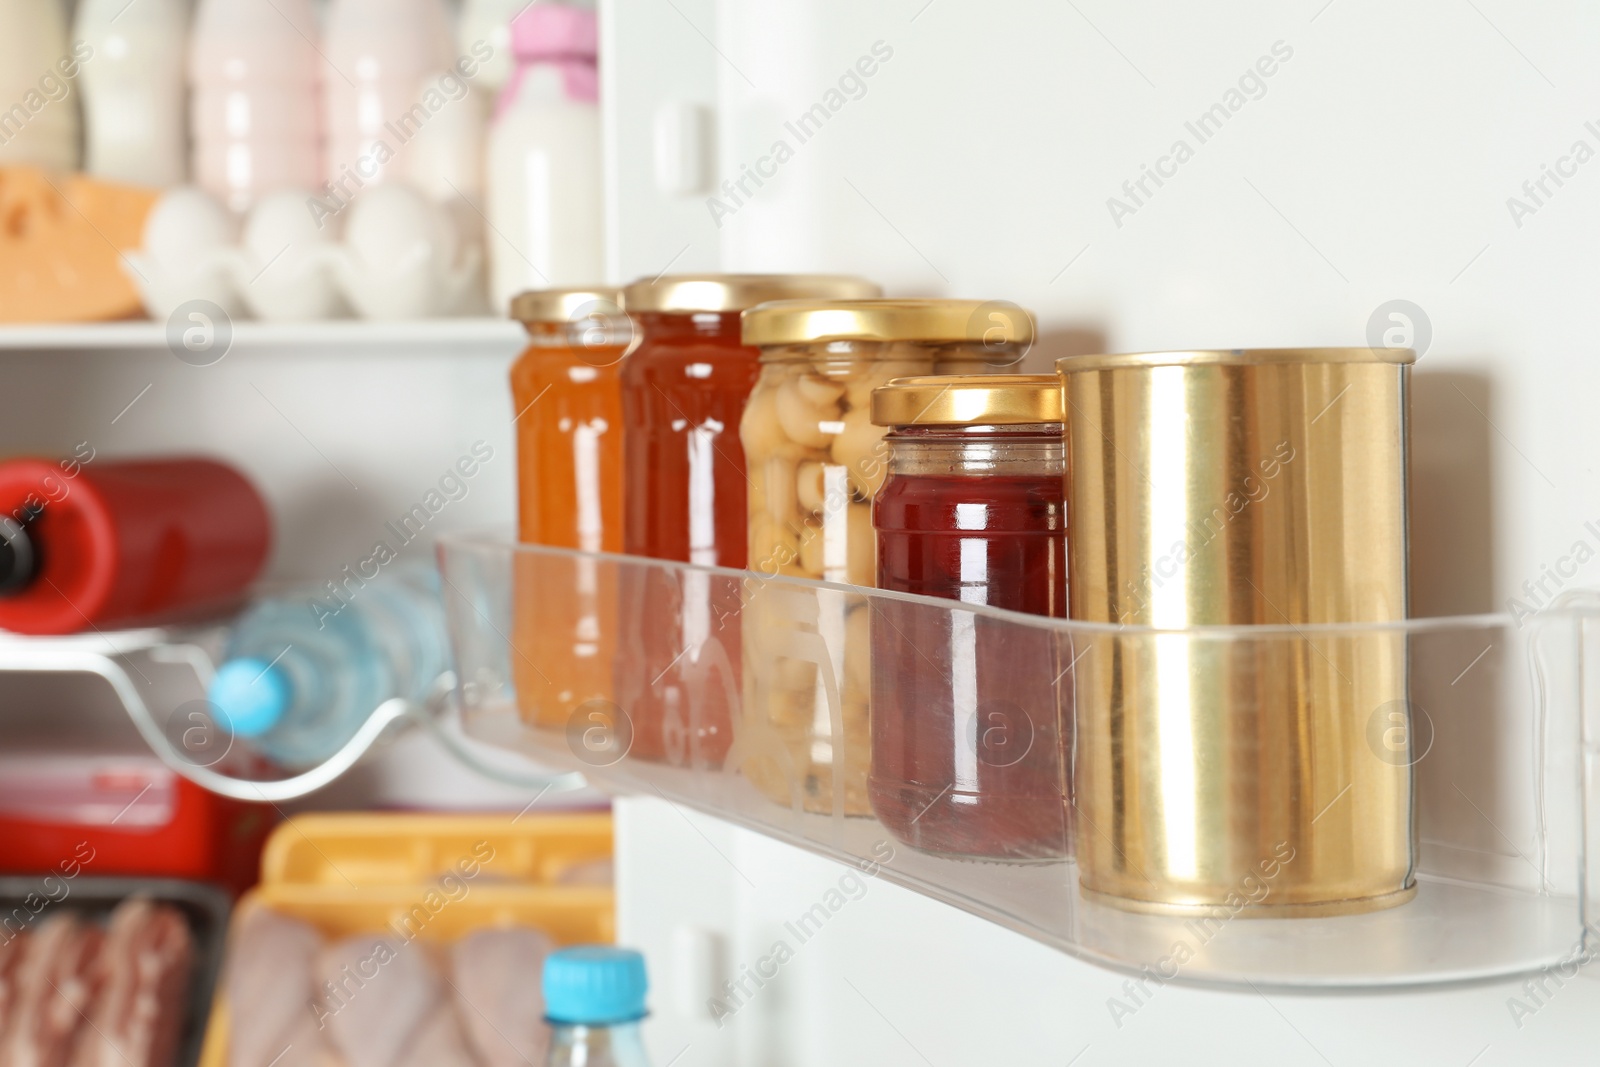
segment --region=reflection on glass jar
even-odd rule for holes
[[[761,374],[744,413],[740,433],[750,477],[748,567],[757,574],[746,585],[743,608],[744,715],[740,724],[740,768],[772,800],[812,812],[871,815],[866,789],[871,682],[869,610],[864,598],[843,589],[776,587],[759,577],[781,575],[863,587],[875,585],[876,559],[870,505],[887,471],[882,429],[870,421],[872,391],[894,378],[959,368],[973,373],[1020,360],[1032,335],[1032,320],[1019,309],[1009,309],[998,332],[991,313],[1010,306],[948,300],[846,302],[790,301],[765,304],[744,315],[744,340],[761,347]]]
[[[523,293],[512,302],[512,312],[529,333],[529,346],[510,371],[518,458],[519,538],[523,541],[590,552],[622,551],[622,415],[620,369],[632,328],[620,309],[620,293],[613,289],[562,289]],[[576,710],[588,701],[611,701],[616,595],[612,572],[581,556],[572,567],[537,566],[538,556],[528,556],[516,575],[512,665],[521,716],[532,726],[562,729]]]
[[[1065,635],[1041,628],[1024,628],[995,615],[885,599],[871,625],[873,704],[869,792],[873,811],[896,838],[927,852],[995,861],[1026,862],[1061,860],[1070,853],[1070,705],[1070,646]],[[884,387],[874,396],[874,421],[888,427],[888,473],[874,506],[880,588],[1056,617],[1067,614],[1061,387],[1053,375],[907,379]]]
[[[743,568],[746,564],[747,463],[738,435],[741,416],[758,374],[758,353],[740,342],[739,311],[764,300],[813,296],[840,299],[876,295],[878,287],[857,278],[817,275],[712,275],[663,277],[629,285],[624,302],[641,331],[640,343],[623,368],[623,409],[627,426],[624,552],[707,566]],[[652,569],[634,576],[620,591],[623,625],[616,700],[632,719],[634,757],[696,767],[719,768],[730,746],[740,684],[739,584],[698,570]]]

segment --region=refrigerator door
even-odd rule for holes
[[[601,103],[605,161],[606,264],[609,281],[618,282],[670,273],[716,271],[721,263],[718,228],[701,203],[713,186],[718,71],[715,64],[718,9],[717,0],[677,0],[667,4],[627,3],[600,3]]]
[[[606,75],[614,259],[621,279],[665,270],[850,271],[881,281],[890,296],[936,295],[1011,300],[1038,313],[1042,335],[1022,370],[1049,370],[1051,357],[1097,351],[1357,344],[1411,346],[1421,354],[1413,389],[1413,616],[1542,609],[1561,591],[1600,581],[1595,488],[1585,460],[1600,447],[1600,427],[1583,408],[1600,383],[1586,308],[1600,274],[1581,237],[1600,224],[1589,165],[1600,151],[1600,122],[1576,103],[1600,90],[1600,75],[1579,43],[1600,33],[1600,9],[1568,3],[1537,20],[1512,8],[1378,10],[1340,1],[1288,8],[1231,0],[1201,6],[1024,2],[969,7],[944,0],[783,0],[609,1],[601,9],[613,56]],[[661,191],[655,114],[667,131],[694,128],[680,113],[684,102],[704,109],[716,165],[697,193]]]
[[[888,882],[720,820],[651,797],[621,799],[616,803],[619,941],[640,948],[651,961],[654,987],[646,1036],[654,1063],[710,1067],[925,1067],[929,1064],[1197,1065],[1395,1063],[1452,1067],[1470,1063],[1586,1063],[1600,987],[1578,958],[1517,979],[1402,991],[1313,994],[1242,987],[1201,987],[1181,982],[1181,966],[1158,958],[1136,973],[1092,965]]]
[[[1587,459],[1600,450],[1600,427],[1583,406],[1600,384],[1587,308],[1600,274],[1583,241],[1600,223],[1587,163],[1600,153],[1600,126],[1575,103],[1600,89],[1583,45],[1600,30],[1600,10],[1567,4],[1538,18],[1507,5],[1395,10],[1333,0],[1281,8],[1240,0],[1201,5],[1016,2],[975,7],[946,1],[728,0],[674,13],[646,0],[607,0],[609,26],[693,21],[696,32],[671,66],[714,80],[716,168],[704,194],[680,195],[679,210],[613,236],[625,275],[714,236],[717,255],[694,262],[731,271],[849,270],[884,282],[888,294],[1007,298],[1037,312],[1042,334],[1021,370],[1047,371],[1055,357],[1095,352],[1317,344],[1414,347],[1421,357],[1411,384],[1411,615],[1505,612],[1524,619],[1568,591],[1600,583],[1596,487]],[[1323,995],[1194,986],[1099,968],[795,848],[652,798],[620,803],[621,931],[665,968],[650,1040],[659,1062],[734,1064],[1584,1062],[1582,1022],[1600,996],[1580,958],[1515,979],[1387,993]],[[662,96],[654,64],[611,72],[616,112],[641,112]],[[1486,736],[1479,780],[1516,792],[1534,785],[1529,763]],[[614,203],[651,202],[656,171],[637,164],[616,167]],[[804,941],[788,927],[834,891],[846,902]],[[1461,833],[1498,842],[1497,816],[1461,808]],[[613,125],[615,159],[638,159],[644,134]]]

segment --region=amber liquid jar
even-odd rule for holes
[[[623,416],[629,428],[625,448],[624,552],[699,565],[741,569],[747,563],[746,520],[748,475],[738,431],[744,407],[759,374],[759,351],[742,343],[739,312],[764,300],[805,297],[848,299],[877,295],[877,287],[859,279],[832,276],[715,275],[665,277],[628,286],[623,300],[639,331],[639,341],[622,370]],[[630,570],[620,593],[624,647],[616,671],[617,701],[630,720],[633,757],[703,768],[719,768],[730,747],[740,683],[740,580],[690,569]]]
[[[749,468],[749,568],[759,577],[782,575],[868,588],[875,584],[876,557],[871,505],[888,469],[883,429],[870,420],[873,390],[895,378],[957,372],[975,374],[1020,360],[1031,337],[1032,320],[1023,310],[973,301],[929,300],[783,301],[763,304],[744,313],[744,340],[762,346],[761,375],[742,418],[741,436]],[[867,794],[871,681],[868,597],[857,592],[762,582],[758,577],[746,583],[743,607],[743,716],[740,722],[741,770],[766,796],[780,803],[820,814],[871,815]]]
[[[1064,635],[987,614],[885,599],[872,622],[873,703],[869,792],[873,811],[894,837],[922,851],[970,859],[1007,862],[1050,862],[1068,857],[1071,838],[1070,764],[1071,680],[1060,676],[1071,661]],[[1059,382],[1054,377],[994,376],[987,378],[921,378],[894,382],[874,395],[874,420],[888,426],[888,473],[874,504],[880,588],[1053,617],[1066,616],[1064,461]]]
[[[620,552],[623,544],[623,504],[621,367],[632,330],[620,307],[620,292],[609,289],[570,289],[524,293],[513,301],[512,312],[529,332],[529,345],[510,370],[518,460],[519,538],[526,542],[592,552]],[[565,728],[574,715],[607,714],[611,703],[616,622],[615,569],[591,560],[518,554],[515,584],[513,675],[522,719],[535,727]]]

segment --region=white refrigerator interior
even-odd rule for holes
[[[1600,230],[1600,6],[1576,2],[1311,0],[1180,2],[881,0],[602,0],[598,5],[606,279],[610,283],[685,271],[846,271],[882,281],[890,295],[1008,299],[1037,312],[1042,332],[1026,368],[1075,352],[1211,347],[1409,344],[1422,354],[1413,378],[1412,615],[1534,614],[1570,590],[1600,587],[1600,422],[1590,414],[1600,383],[1592,309],[1600,278],[1592,237]],[[1472,983],[1324,993],[1166,981],[1085,961],[897,885],[894,860],[869,873],[649,795],[618,799],[619,935],[650,958],[656,990],[647,1035],[657,1067],[1015,1064],[1591,1064],[1600,990],[1586,961]],[[410,323],[234,323],[210,364],[176,358],[163,323],[9,329],[2,339],[8,376],[0,452],[205,453],[239,465],[264,492],[276,520],[268,586],[335,581],[424,499],[439,499],[423,537],[389,546],[411,560],[440,532],[508,525],[515,508],[514,424],[506,377],[524,334],[511,322],[444,320]],[[404,737],[318,800],[328,806],[520,806],[531,796],[461,774],[430,741]],[[1481,738],[1482,775],[1507,797],[1533,793],[1529,738]],[[1546,827],[1512,825],[1492,806],[1471,830],[1521,875],[1518,846]],[[29,0],[0,5],[0,23],[42,40]],[[452,488],[443,482],[460,457],[488,448],[478,475]],[[1600,703],[1585,693],[1585,738],[1600,737]],[[1554,767],[1600,763],[1574,746]],[[1464,923],[1447,936],[1469,942],[1480,932]]]

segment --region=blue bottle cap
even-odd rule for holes
[[[646,994],[648,986],[644,958],[638,951],[608,946],[590,945],[560,950],[546,957],[543,974],[546,1019],[553,1024],[601,1026],[632,1022],[646,1015]]]
[[[264,734],[278,724],[292,701],[292,691],[289,679],[281,669],[263,660],[255,658],[243,658],[226,662],[218,670],[208,692],[209,701],[217,710],[222,720],[220,724],[237,736],[251,739]]]

